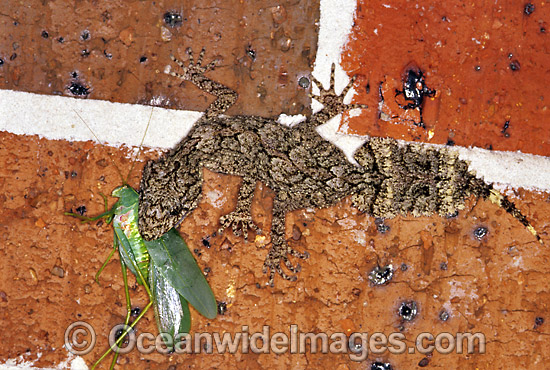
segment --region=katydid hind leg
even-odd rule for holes
[[[120,242],[115,233],[115,245],[118,246],[119,255],[122,271],[126,300],[126,305],[127,311],[125,320],[124,331],[101,357],[96,362],[92,367],[92,370],[109,355],[112,350],[115,354],[110,369],[114,368],[118,354],[117,350],[120,346],[125,338],[137,324],[150,308],[153,302],[153,298],[151,292],[147,283],[145,282],[144,286],[147,292],[149,298],[149,302],[147,305],[134,321],[129,326],[129,322],[131,314],[131,302],[129,293],[126,268],[129,267],[124,261],[130,261],[137,273],[137,278],[145,281],[135,261],[129,257],[129,254],[124,244]]]
[[[116,241],[116,237],[115,239],[113,248],[107,258],[104,262],[100,268],[97,272],[95,276],[95,280],[97,284],[101,284],[99,282],[99,277],[102,272],[107,265],[110,261],[115,252],[116,252],[117,248]]]
[[[131,309],[131,301],[128,287],[127,270],[122,258],[120,258],[120,262],[122,275],[123,279],[124,287],[126,302],[126,307],[127,311],[124,323],[124,328],[128,327],[131,314],[132,307]],[[119,353],[118,351],[115,351],[111,365],[112,370],[117,362],[117,360]]]

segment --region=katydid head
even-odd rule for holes
[[[115,197],[119,198],[119,202],[124,203],[132,204],[138,202],[139,198],[138,194],[133,188],[128,185],[121,185],[123,186],[119,186],[113,190],[112,195],[114,197]]]

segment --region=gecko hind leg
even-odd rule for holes
[[[248,238],[248,228],[253,230],[259,235],[261,232],[260,228],[256,225],[252,219],[250,209],[256,185],[256,180],[247,177],[243,177],[243,181],[239,190],[237,205],[235,210],[219,218],[220,226],[218,232],[221,234],[227,228],[231,226],[234,234],[238,236],[243,235],[246,241]]]
[[[276,273],[286,280],[294,281],[298,280],[295,274],[301,271],[301,266],[298,262],[294,265],[288,258],[288,255],[302,259],[307,259],[310,254],[306,252],[302,253],[295,250],[288,245],[284,237],[285,231],[285,215],[284,208],[276,199],[274,204],[272,225],[271,232],[271,247],[267,256],[264,262],[263,271],[265,273],[269,272],[269,278],[268,282],[270,286],[274,286],[274,278]],[[294,275],[289,275],[282,269],[281,261],[292,274]]]
[[[285,265],[291,272],[296,273],[301,271],[301,266],[298,262],[295,267],[290,261],[287,256],[290,255],[301,259],[305,259],[309,258],[309,253],[307,252],[302,253],[295,250],[290,247],[287,246],[287,250],[286,255],[282,257],[282,259],[285,264]]]
[[[297,278],[296,274],[301,271],[301,266],[299,263],[293,264],[287,256],[290,255],[303,259],[307,259],[309,256],[309,252],[301,253],[287,246],[282,248],[283,252],[279,252],[280,248],[272,246],[270,251],[264,262],[263,272],[266,273],[269,269],[269,276],[268,283],[270,286],[274,286],[274,278],[276,273],[280,275],[283,279],[296,282]],[[291,275],[287,274],[282,268],[281,263],[282,261],[288,270],[294,274]]]
[[[254,230],[257,234],[261,234],[260,228],[256,225],[252,219],[251,215],[247,212],[239,212],[238,209],[223,216],[219,220],[221,225],[217,232],[221,234],[227,228],[231,227],[235,235],[239,236],[243,235],[244,239],[248,241],[248,229]]]

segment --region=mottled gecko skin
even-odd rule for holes
[[[522,214],[505,198],[469,171],[467,163],[458,159],[455,154],[443,149],[426,148],[420,145],[399,145],[395,140],[386,138],[372,138],[356,151],[354,158],[359,165],[350,163],[340,149],[320,136],[315,128],[347,109],[364,107],[356,104],[345,105],[342,100],[353,84],[354,77],[339,97],[334,90],[334,65],[332,70],[330,87],[314,97],[325,107],[290,129],[273,119],[254,116],[226,116],[222,114],[237,100],[237,94],[227,87],[204,76],[205,72],[214,68],[215,61],[202,67],[203,49],[196,63],[189,49],[189,65],[172,58],[183,70],[182,74],[168,72],[173,76],[190,81],[202,90],[217,97],[191,131],[171,152],[157,160],[149,162],[144,169],[140,187],[139,228],[141,235],[147,240],[155,239],[180,223],[197,205],[201,197],[203,167],[218,173],[237,175],[243,178],[235,210],[220,218],[220,232],[230,226],[238,236],[242,231],[246,239],[248,229],[258,230],[251,217],[250,208],[257,181],[261,181],[275,192],[271,230],[271,247],[264,263],[264,272],[270,271],[269,282],[272,286],[276,272],[286,279],[295,280],[301,265],[289,261],[289,255],[303,259],[308,257],[307,252],[301,253],[290,248],[285,239],[285,213],[302,208],[320,208],[332,205],[350,195],[352,204],[360,210],[376,217],[389,218],[399,214],[428,215],[435,213],[442,215],[452,214],[463,207],[464,199],[471,195],[490,199],[502,206],[528,227],[532,228]],[[282,262],[292,274],[287,274],[282,268]]]

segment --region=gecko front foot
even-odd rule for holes
[[[358,108],[365,109],[369,106],[362,104],[346,104],[343,102],[346,95],[353,86],[357,76],[352,77],[349,82],[340,95],[336,94],[335,89],[335,79],[334,75],[335,71],[335,64],[332,64],[330,82],[330,87],[325,90],[320,82],[312,75],[312,81],[319,87],[320,93],[319,95],[310,94],[310,97],[317,100],[324,106],[323,111],[329,112],[331,117],[335,116],[346,110],[354,109]]]
[[[243,235],[245,240],[249,239],[248,238],[248,229],[254,230],[258,234],[262,232],[257,225],[253,221],[250,213],[246,213],[235,211],[230,213],[221,217],[220,217],[219,221],[221,225],[218,231],[221,234],[227,228],[231,226],[234,234],[238,236]]]
[[[193,80],[193,76],[202,75],[209,70],[213,70],[218,62],[216,59],[212,61],[205,66],[202,65],[205,49],[203,48],[200,53],[196,63],[195,63],[192,50],[188,47],[187,52],[189,56],[189,60],[188,65],[181,61],[171,54],[170,58],[182,68],[183,73],[179,73],[171,71],[169,67],[165,72],[165,73],[184,80],[189,81]]]
[[[269,253],[264,262],[263,273],[267,273],[269,269],[269,285],[273,287],[274,285],[274,281],[275,273],[277,273],[286,280],[293,281],[298,280],[295,274],[301,271],[301,265],[298,263],[294,266],[287,256],[290,255],[302,259],[307,259],[309,256],[309,252],[301,253],[289,247],[286,244],[279,247],[281,248],[273,247],[270,249]],[[283,262],[287,269],[295,275],[289,275],[282,270],[281,262]]]

